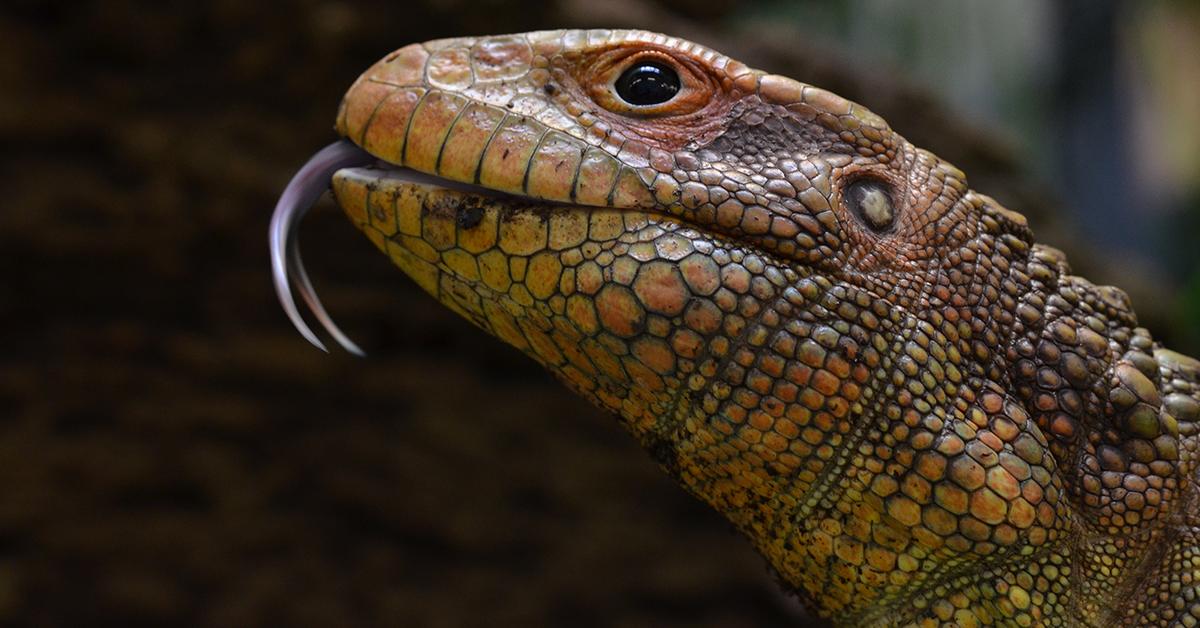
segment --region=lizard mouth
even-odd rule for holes
[[[319,324],[339,345],[352,354],[364,357],[365,352],[336,325],[318,297],[304,266],[298,242],[299,224],[310,209],[329,188],[333,179],[342,176],[375,184],[442,190],[451,193],[487,198],[491,204],[498,206],[517,206],[535,203],[542,206],[563,204],[527,196],[514,194],[421,172],[383,160],[369,153],[349,140],[342,139],[318,151],[292,178],[280,196],[270,221],[269,238],[273,282],[280,303],[289,319],[306,340],[326,353],[329,349],[307,323],[297,303],[296,293]]]
[[[378,159],[350,141],[343,139],[329,145],[316,153],[292,178],[280,196],[270,221],[269,239],[273,281],[278,298],[289,319],[305,339],[323,351],[329,350],[303,318],[293,293],[294,289],[313,316],[338,344],[351,353],[361,356],[366,354],[334,322],[317,295],[303,263],[298,240],[299,224],[312,206],[328,190],[333,175],[343,169],[371,170],[367,178],[387,178],[413,185],[435,187],[488,196],[508,196],[480,186],[466,184],[419,172]]]

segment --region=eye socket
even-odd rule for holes
[[[642,61],[632,65],[623,72],[614,84],[617,95],[628,104],[636,106],[646,106],[662,104],[672,99],[680,91],[681,85],[678,73],[673,69],[661,63],[650,61]]]
[[[612,119],[616,124],[638,126],[637,134],[646,137],[658,137],[668,130],[676,135],[669,139],[681,139],[687,136],[679,129],[719,124],[719,116],[699,116],[700,112],[727,96],[716,74],[703,61],[671,50],[663,50],[648,44],[631,44],[598,51],[583,58],[573,66],[578,69],[574,80],[601,109],[621,117]],[[643,121],[670,120],[671,127],[647,127]]]
[[[867,179],[860,179],[851,183],[844,189],[843,196],[844,202],[853,214],[861,221],[874,231],[881,232],[891,227],[895,223],[896,214],[890,193],[886,185],[878,181]]]

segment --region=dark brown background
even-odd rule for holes
[[[304,225],[303,241],[315,282],[334,316],[372,355],[365,360],[316,352],[293,331],[276,304],[268,274],[266,226],[276,193],[311,152],[333,139],[331,123],[341,93],[363,68],[396,46],[436,37],[582,25],[639,25],[696,39],[757,65],[830,88],[869,105],[915,141],[958,163],[978,187],[1032,216],[1041,234],[1064,234],[1053,217],[1053,193],[1031,182],[1001,139],[957,121],[931,97],[811,44],[792,26],[753,37],[730,35],[720,28],[734,0],[642,2],[467,0],[417,2],[139,3],[116,1],[54,5],[14,1],[0,15],[0,273],[0,624],[83,625],[108,620],[130,625],[711,626],[806,625],[774,587],[761,561],[724,521],[676,488],[608,417],[567,393],[529,360],[458,320],[418,291],[324,201]]]

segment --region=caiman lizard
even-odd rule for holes
[[[1164,348],[1140,326],[1124,292],[1074,276],[1062,252],[1034,241],[1024,217],[969,187],[962,171],[905,140],[870,110],[819,88],[757,70],[687,40],[641,31],[575,30],[435,41],[401,47],[368,69],[348,90],[335,120],[340,141],[315,156],[283,195],[272,226],[273,263],[282,301],[304,334],[319,344],[293,305],[289,280],[342,345],[357,351],[327,317],[305,276],[294,240],[296,223],[329,183],[349,218],[410,277],[447,307],[532,357],[583,397],[609,410],[679,484],[728,518],[766,558],[782,584],[815,613],[840,625],[1192,626],[1200,622],[1200,516],[1195,476],[1200,423],[1200,362]]]

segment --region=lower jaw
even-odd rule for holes
[[[682,317],[690,293],[675,263],[705,245],[702,235],[677,220],[643,211],[555,204],[516,196],[480,195],[474,189],[450,188],[441,182],[415,181],[406,173],[370,167],[341,169],[332,178],[335,197],[352,222],[411,279],[445,306],[538,361],[591,401],[624,417],[634,435],[650,433],[669,413],[682,378],[661,361],[648,365],[630,357],[652,346],[660,357],[671,350],[666,342],[674,329],[685,326]],[[646,277],[664,270],[669,285],[648,285]],[[721,280],[716,274],[707,279],[715,284]]]
[[[716,431],[701,403],[721,374],[718,370],[740,346],[742,331],[751,326],[778,327],[760,313],[778,305],[786,285],[794,285],[805,270],[771,260],[730,239],[719,237],[669,216],[637,210],[567,205],[505,194],[375,163],[337,171],[331,178],[336,200],[354,224],[409,277],[446,307],[541,363],[581,396],[621,417],[626,428],[691,491],[735,522],[755,514],[732,505],[745,502],[742,495],[717,492],[694,452],[705,443],[732,437]],[[847,460],[838,456],[804,492],[799,510],[778,509],[778,516],[810,513],[824,493],[836,494],[845,488],[834,485]],[[774,269],[783,282],[758,281],[762,296],[739,284],[737,273],[721,273],[717,264],[728,270],[765,265]],[[745,525],[744,531],[783,574],[788,548],[773,543],[774,526],[766,533]],[[690,378],[699,373],[710,373],[702,386],[691,385]],[[734,493],[745,490],[736,482],[720,482]],[[752,298],[761,310],[749,312],[745,304]],[[777,493],[794,494],[797,486],[788,485]],[[848,434],[857,443],[861,430]]]
[[[691,229],[678,219],[641,210],[574,205],[508,194],[380,163],[338,170],[331,178],[335,199],[355,225],[384,252],[395,258],[403,252],[469,283],[477,283],[500,294],[526,281],[522,269],[536,260],[554,256],[566,268],[594,258],[611,262],[615,254],[606,252],[615,247],[622,251],[637,242],[640,232],[647,229]],[[554,289],[549,285],[526,285],[527,290],[540,300],[569,295],[574,291]],[[488,277],[481,267],[500,262],[510,270],[508,280]],[[709,237],[697,230],[689,234],[689,242]]]

